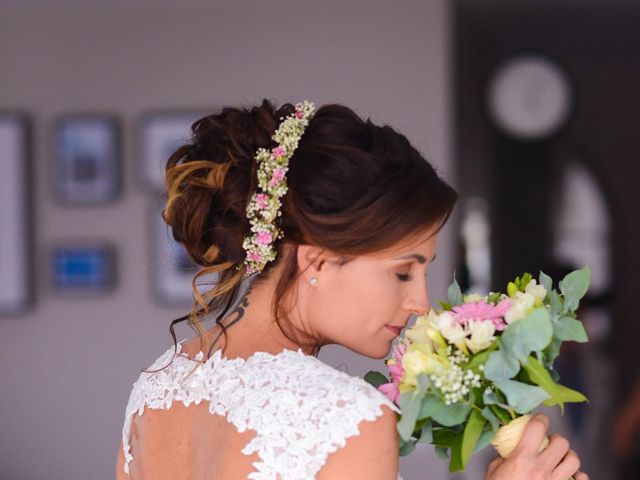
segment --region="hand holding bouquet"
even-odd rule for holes
[[[448,302],[441,302],[442,310],[431,309],[426,315],[420,317],[397,343],[392,357],[386,361],[391,379],[374,370],[366,374],[365,379],[390,398],[402,411],[397,427],[400,437],[400,456],[409,455],[418,442],[433,444],[439,457],[450,458],[450,471],[455,472],[464,468],[472,453],[492,443],[503,458],[508,456],[517,444],[530,417],[529,413],[541,404],[564,407],[564,403],[588,401],[583,394],[556,383],[559,379],[553,365],[563,341],[587,342],[587,336],[582,324],[576,317],[580,299],[586,294],[590,280],[590,269],[586,267],[568,274],[554,290],[551,277],[541,272],[538,281],[527,273],[508,284],[507,293],[498,292],[483,296],[475,294],[463,296],[456,281],[448,288]],[[546,447],[546,438],[540,448]]]

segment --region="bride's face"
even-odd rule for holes
[[[429,231],[412,239],[401,241],[391,249],[375,254],[359,257],[340,267],[336,258],[326,257],[324,262],[316,261],[304,272],[299,298],[306,327],[324,344],[340,344],[354,351],[371,358],[383,358],[388,354],[393,340],[407,324],[411,316],[424,314],[430,307],[427,286],[427,271],[436,254],[437,235]],[[316,286],[312,286],[307,282],[312,276],[318,279]],[[303,250],[298,257],[306,254]]]

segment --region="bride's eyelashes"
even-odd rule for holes
[[[400,280],[401,281],[406,282],[411,280],[411,275],[407,274],[396,274],[396,275]]]

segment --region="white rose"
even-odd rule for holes
[[[410,350],[403,355],[402,362],[404,368],[408,375],[412,376],[416,376],[422,373],[430,374],[438,371],[441,366],[436,357],[427,354],[418,350]]]
[[[543,301],[547,294],[547,290],[545,289],[543,285],[537,285],[536,279],[532,279],[525,288],[525,292],[534,296],[536,301],[536,305],[540,305]]]
[[[439,330],[442,331],[442,329],[447,328],[453,325],[455,316],[452,312],[448,311],[444,311],[439,314],[435,314],[429,317],[429,319],[434,326]]]
[[[536,298],[530,293],[517,292],[511,308],[505,315],[505,321],[510,324],[527,316],[535,304]]]
[[[492,321],[471,321],[468,325],[471,334],[470,338],[465,339],[466,344],[471,351],[474,354],[489,347],[495,339],[494,332],[495,334],[495,327]]]

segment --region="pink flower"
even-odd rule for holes
[[[286,150],[285,147],[281,146],[280,146],[273,149],[272,152],[274,158],[278,158],[286,154]]]
[[[266,207],[267,206],[268,196],[265,194],[261,193],[261,194],[256,195],[256,203],[258,207],[262,209]]]
[[[269,186],[274,186],[280,183],[284,177],[285,173],[283,169],[280,168],[276,168],[278,169],[275,169],[269,182]]]
[[[255,252],[249,252],[248,255],[247,254],[249,260],[257,262],[260,262],[262,258],[260,254]]]
[[[263,230],[258,233],[257,240],[257,242],[262,245],[267,245],[271,243],[272,239],[271,233],[269,231]]]
[[[378,390],[391,400],[394,404],[398,405],[400,398],[400,392],[396,383],[386,383],[388,384],[383,384],[378,387]]]
[[[505,330],[506,324],[503,317],[512,307],[511,300],[506,298],[496,305],[487,303],[483,300],[476,303],[468,303],[458,306],[453,307],[453,311],[456,315],[454,320],[461,325],[466,325],[470,320],[479,321],[492,321],[497,331]]]
[[[400,397],[399,384],[403,374],[404,370],[402,363],[402,359],[407,347],[402,343],[400,342],[396,344],[394,352],[395,363],[389,365],[392,382],[380,385],[377,389],[384,394],[393,402],[398,405]]]
[[[297,111],[295,114],[298,119],[302,119],[303,117],[303,112],[301,111]]]

